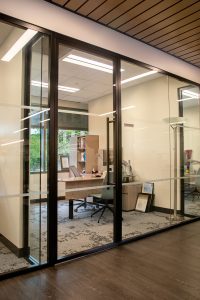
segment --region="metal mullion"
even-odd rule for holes
[[[121,66],[121,62],[119,58],[114,59],[113,86],[113,110],[116,111],[115,116],[115,122],[113,123],[114,129],[114,170],[115,186],[114,209],[114,242],[117,243],[121,242],[122,238],[122,143],[121,120],[121,71],[120,73]]]
[[[47,251],[48,255],[47,258],[50,265],[54,265],[57,260],[57,148],[58,116],[58,102],[57,100],[58,96],[58,92],[57,88],[58,84],[58,44],[54,33],[52,33],[50,38],[49,47],[49,97],[48,95],[50,111],[49,138],[49,176],[48,180],[49,186],[49,199],[48,203],[47,226],[48,230]]]

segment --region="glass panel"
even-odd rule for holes
[[[35,185],[33,186],[30,172],[34,171],[41,172],[42,134],[41,135],[42,126],[39,124],[35,114],[41,115],[42,103],[40,100],[45,95],[41,92],[35,95],[30,83],[25,87],[31,86],[30,95],[25,95],[24,84],[27,80],[24,75],[28,73],[24,71],[29,67],[24,62],[24,49],[19,50],[13,57],[4,56],[8,51],[25,32],[25,30],[6,24],[0,22],[0,99],[0,179],[0,273],[10,272],[19,269],[33,266],[41,262],[41,226],[39,227],[41,217],[40,213],[41,209],[36,211],[34,216],[30,207],[31,199],[41,199],[41,188],[39,188],[39,174],[37,177]],[[42,52],[42,38],[32,47],[32,58],[31,79],[41,81],[42,68],[44,67],[44,63],[41,64]],[[29,41],[35,36],[37,32],[32,31]],[[34,102],[33,97],[40,101]],[[34,258],[30,261],[31,256]],[[34,243],[31,242],[35,239]]]
[[[64,45],[59,45],[59,73],[58,96],[58,258],[107,244],[113,242],[113,190],[114,186],[113,177],[113,128],[112,124],[113,120],[113,97],[112,93],[113,85],[112,62],[104,58],[74,49]],[[108,154],[109,152],[110,160],[107,164]]]
[[[30,256],[32,260],[43,264],[47,259],[47,215],[48,191],[47,187],[48,169],[48,142],[49,120],[48,95],[48,38],[43,36],[37,40],[32,47],[31,51],[32,55],[31,64],[31,76],[30,80],[31,84],[30,93],[30,104],[32,117],[28,119],[30,131],[29,132],[30,147],[29,152],[29,185],[31,194],[29,198],[29,236]]]
[[[123,214],[122,231],[123,239],[129,238],[162,228],[169,226],[179,221],[173,219],[172,213],[173,203],[173,183],[171,167],[173,159],[171,151],[171,141],[172,137],[170,132],[169,119],[170,112],[178,108],[169,105],[168,81],[168,77],[159,73],[137,65],[122,61],[121,67],[122,85],[122,153],[123,158],[122,169],[123,189],[122,202]]]
[[[173,127],[176,128],[177,140],[177,159],[178,157],[177,166],[177,177],[181,176],[181,179],[177,179],[178,191],[177,199],[178,203],[177,209],[181,210],[182,214],[188,217],[199,216],[200,212],[199,195],[200,160],[200,144],[199,140],[200,136],[200,112],[199,99],[200,95],[199,88],[186,82],[169,77],[170,104],[172,106],[177,106],[177,112],[173,116],[171,113],[171,118],[174,118],[174,122]]]

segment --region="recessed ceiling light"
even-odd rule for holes
[[[200,96],[198,93],[193,92],[189,90],[183,90],[182,93],[183,95],[188,96],[194,99],[199,99],[199,95]]]
[[[132,81],[142,78],[148,76],[152,75],[158,72],[156,71],[148,71],[150,72],[143,73],[139,75],[137,75],[133,77],[131,77],[121,81],[121,85],[122,84]]]
[[[37,31],[31,29],[27,29],[22,35],[14,44],[8,51],[1,59],[3,61],[9,62],[28,42],[37,34]]]
[[[71,54],[68,55],[68,56],[63,59],[63,61],[79,65],[94,69],[109,73],[113,73],[113,66],[108,64],[103,63],[93,60],[89,59],[79,56]],[[125,69],[121,69],[122,73],[124,70]]]
[[[58,90],[62,91],[69,92],[73,93],[78,91],[81,89],[75,88],[64,86],[58,85]],[[48,83],[37,81],[31,81],[31,85],[33,86],[40,87],[42,86],[44,88],[48,88]]]

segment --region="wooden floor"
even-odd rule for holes
[[[16,300],[34,300],[59,299],[95,300],[142,299],[146,300],[157,299],[162,300],[185,299],[190,300],[200,299],[200,221],[177,228],[118,248],[66,263],[61,264],[55,267],[36,272],[0,282],[0,299],[5,300],[9,299]]]

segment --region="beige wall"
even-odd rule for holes
[[[185,84],[177,80],[170,79],[170,90],[168,85],[169,81],[168,76],[162,76],[158,78],[132,87],[122,89],[122,107],[135,106],[135,108],[122,111],[122,148],[123,157],[126,161],[130,160],[134,171],[136,174],[136,180],[140,181],[159,180],[168,179],[163,182],[155,183],[155,205],[166,208],[173,207],[173,181],[170,195],[170,183],[169,178],[173,175],[173,133],[169,126],[165,119],[171,116],[178,116],[177,88]],[[105,119],[98,117],[89,117],[89,132],[100,135],[100,148],[106,146],[106,127]],[[112,111],[112,96],[108,96],[95,100],[89,102],[89,112],[100,114],[104,112]],[[123,123],[129,123],[134,125],[134,127],[126,127]],[[179,202],[178,208],[181,207]]]
[[[22,180],[21,176],[22,164],[22,144],[12,144],[4,147],[0,146],[0,225],[0,233],[4,235],[8,239],[19,248],[22,247],[22,225],[23,216],[22,205],[23,199],[18,196],[16,197],[8,197],[11,195],[19,195],[22,191]],[[22,54],[21,52],[8,63],[0,61],[0,144],[20,139],[21,137],[20,133],[13,135],[13,131],[20,129],[21,124],[20,120],[23,113],[21,108],[22,60]]]

